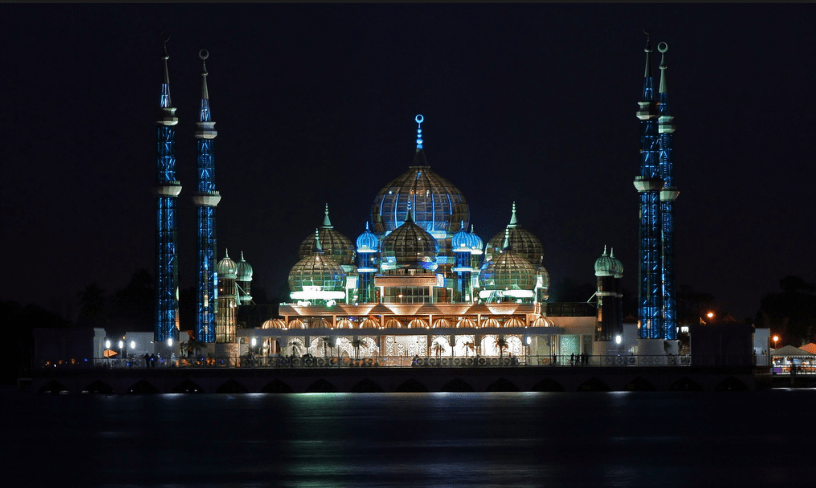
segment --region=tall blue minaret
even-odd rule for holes
[[[674,202],[680,193],[673,183],[673,160],[672,151],[673,135],[675,128],[673,121],[674,117],[670,116],[667,88],[665,54],[669,48],[666,43],[662,42],[657,46],[661,54],[658,108],[660,115],[658,121],[659,143],[659,157],[660,175],[664,184],[660,194],[662,227],[662,250],[661,254],[662,270],[663,333],[662,338],[668,340],[676,340],[678,323],[677,317],[674,257],[674,243],[675,223],[673,213]]]
[[[661,231],[660,194],[664,183],[660,174],[658,143],[658,112],[655,99],[654,84],[650,66],[650,54],[652,50],[649,33],[647,31],[646,56],[646,63],[642,96],[637,114],[641,122],[641,159],[639,175],[635,178],[634,185],[639,193],[640,203],[639,255],[638,260],[639,267],[638,316],[639,338],[644,339],[660,339],[664,336],[662,299],[663,295],[661,264]]]
[[[198,55],[202,61],[202,89],[199,119],[196,125],[198,186],[192,200],[197,207],[197,312],[195,333],[197,340],[205,342],[216,342],[216,312],[218,280],[216,266],[217,243],[216,238],[216,209],[221,197],[216,189],[215,174],[214,140],[218,132],[213,129],[216,122],[212,121],[208,96],[206,60],[209,54],[207,50],[201,50]]]
[[[164,73],[157,121],[157,181],[155,189],[157,202],[156,229],[156,271],[154,341],[174,340],[179,326],[178,301],[178,273],[176,200],[182,188],[176,177],[175,138],[178,120],[175,114],[176,108],[172,107],[169,84],[168,55],[166,46],[169,36],[165,35],[163,40],[164,46],[164,53],[162,57],[164,65]]]

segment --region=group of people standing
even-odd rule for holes
[[[154,368],[156,367],[157,359],[155,355],[151,354],[145,353],[143,357],[145,361],[145,367],[148,368]]]

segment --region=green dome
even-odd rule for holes
[[[323,224],[318,231],[319,237],[323,251],[326,255],[331,257],[341,265],[354,265],[355,249],[350,239],[334,229],[329,218],[328,205],[326,205]],[[302,241],[299,250],[299,259],[307,258],[311,254],[315,244],[315,234],[311,234]]]
[[[597,259],[594,265],[595,275],[598,276],[612,276],[615,274],[616,264],[617,260],[609,256],[605,246],[602,256]]]
[[[437,240],[429,233],[414,222],[410,213],[409,213],[406,221],[383,240],[382,245],[382,260],[384,269],[402,269],[406,268],[435,270],[437,267],[436,258],[438,250]]]
[[[316,236],[314,249],[310,255],[300,260],[290,271],[288,281],[291,294],[292,299],[340,299],[344,297],[345,274],[339,263],[322,251],[319,238]]]
[[[506,228],[509,232],[509,241],[510,247],[514,252],[523,257],[531,264],[537,266],[542,263],[544,254],[541,242],[535,235],[524,229],[518,224],[516,216],[516,206],[514,201],[512,208],[512,213],[510,222]],[[485,251],[485,259],[490,260],[502,252],[505,235],[505,231],[501,231],[488,241]]]
[[[220,277],[226,279],[237,279],[238,265],[229,257],[227,249],[225,251],[225,256],[217,265],[217,272]]]

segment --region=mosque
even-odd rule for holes
[[[662,54],[659,90],[655,90],[650,64],[651,42],[647,40],[643,94],[637,114],[641,127],[641,168],[634,182],[640,201],[640,246],[638,260],[638,323],[623,324],[621,279],[625,270],[620,260],[598,242],[603,252],[593,265],[598,289],[590,303],[549,303],[550,277],[541,240],[522,226],[523,210],[508,202],[508,220],[505,229],[493,236],[479,236],[473,226],[467,199],[457,187],[430,167],[423,144],[423,115],[416,115],[417,129],[413,159],[406,157],[407,170],[384,185],[374,197],[369,215],[361,215],[359,233],[354,241],[333,227],[328,203],[322,216],[315,215],[315,232],[305,235],[299,249],[299,261],[291,264],[288,280],[291,300],[279,305],[278,316],[265,317],[260,328],[239,327],[240,308],[250,304],[253,270],[242,254],[237,262],[226,253],[217,261],[216,209],[222,197],[216,187],[215,143],[216,133],[207,85],[206,50],[199,52],[203,67],[200,111],[196,129],[198,182],[192,198],[198,209],[196,326],[189,337],[213,359],[238,364],[240,357],[285,358],[298,364],[329,365],[331,360],[370,360],[381,364],[410,366],[416,362],[473,365],[523,361],[528,364],[565,363],[586,354],[596,361],[624,356],[665,356],[677,353],[673,244],[673,204],[679,192],[672,184],[673,117],[669,115],[666,85],[665,42],[657,47]],[[191,343],[179,330],[176,201],[183,187],[176,177],[175,142],[177,119],[170,95],[167,43],[165,38],[163,79],[157,120],[156,243],[156,290],[155,331],[152,337],[130,341],[129,355],[155,351],[164,357],[185,352],[176,342]]]

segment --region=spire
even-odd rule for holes
[[[421,124],[424,120],[424,116],[422,114],[418,114],[414,117],[418,127],[417,132],[416,147],[418,152],[423,149],[423,142],[422,135]]]
[[[370,222],[366,221],[366,231],[369,231],[369,223]]]
[[[322,227],[322,228],[327,229],[332,229],[333,227],[330,220],[329,215],[328,203],[325,204],[324,219]]]
[[[658,50],[661,54],[660,71],[659,94],[667,93],[666,86],[666,78],[665,71],[667,67],[665,63],[665,54],[669,48],[665,42],[661,42],[658,46]]]
[[[644,29],[644,33],[646,34],[647,38],[646,47],[645,45],[644,51],[646,54],[646,62],[645,67],[644,78],[651,78],[652,76],[650,66],[651,66],[650,59],[650,55],[653,50],[650,39],[650,34],[651,34],[648,30]]]
[[[320,242],[319,233],[318,229],[315,229],[315,237],[314,252],[317,253],[322,253],[323,251],[322,246]]]
[[[513,202],[512,207],[512,213],[511,217],[510,222],[507,227],[508,228],[514,228],[518,227],[518,223],[516,213],[516,204],[517,203]]]
[[[223,259],[229,259],[228,250],[229,249],[225,248],[225,258]]]
[[[168,65],[169,55],[167,49],[167,43],[170,39],[170,35],[164,31],[161,35],[163,44],[164,53],[162,57],[164,69],[164,74],[162,86],[162,92],[160,102],[160,108],[169,108],[172,106],[169,87],[169,72]]]
[[[243,262],[245,262],[244,255],[243,251],[241,249],[241,256],[240,260]]]
[[[201,104],[199,122],[211,122],[211,114],[209,104],[209,99],[207,83],[207,79],[208,73],[206,67],[206,59],[208,58],[209,54],[205,48],[199,51],[199,57],[202,61],[202,70],[201,74],[202,78],[202,87]]]
[[[610,257],[614,258],[614,252],[613,248],[610,248]]]
[[[410,199],[407,204],[407,211],[406,222],[410,222],[412,223],[414,222],[413,217],[413,212],[412,207]]]
[[[607,256],[607,247],[605,244],[603,254],[602,256]]]
[[[502,252],[504,252],[508,250],[510,250],[510,245],[509,228],[505,228],[505,234],[502,246]]]

